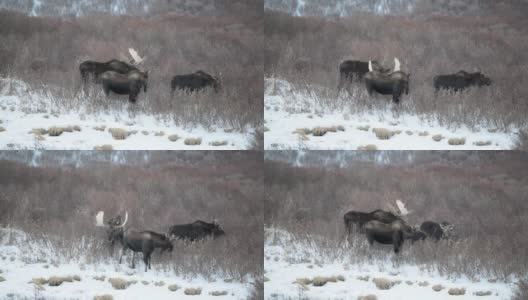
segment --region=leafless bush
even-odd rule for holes
[[[202,124],[207,127],[218,124],[241,130],[249,125],[254,127],[262,123],[262,67],[263,63],[260,51],[263,45],[262,30],[262,17],[256,13],[247,15],[224,14],[216,17],[176,15],[166,13],[145,17],[96,15],[76,18],[30,17],[11,11],[1,10],[0,15],[0,37],[4,41],[0,47],[0,76],[18,77],[30,83],[33,90],[41,90],[43,95],[48,95],[59,107],[74,108],[81,104],[91,107],[95,112],[114,108],[123,108],[127,97],[112,95],[108,98],[103,95],[100,86],[94,86],[88,95],[81,94],[78,66],[84,60],[106,61],[117,58],[131,46],[147,57],[141,68],[150,71],[147,93],[140,93],[135,110],[166,115],[167,120],[172,120],[179,124],[189,125]],[[222,89],[217,94],[211,91],[189,95],[178,93],[170,97],[170,81],[173,75],[195,72],[201,70],[217,75],[222,74]]]
[[[267,77],[274,76],[284,78],[293,83],[296,90],[301,92],[307,89],[333,103],[320,103],[332,109],[370,110],[378,106],[386,107],[390,99],[382,96],[370,97],[364,92],[365,88],[360,84],[352,84],[348,92],[336,97],[338,78],[338,64],[347,59],[361,60],[378,59],[391,68],[393,57],[401,58],[403,70],[411,73],[410,94],[404,96],[398,111],[434,116],[442,123],[453,126],[463,123],[475,127],[484,122],[491,126],[506,130],[514,126],[522,126],[526,124],[524,116],[528,111],[528,103],[520,101],[528,92],[527,77],[523,75],[528,64],[528,34],[522,17],[513,14],[457,17],[453,16],[420,15],[414,16],[377,16],[369,14],[360,14],[350,18],[293,17],[276,11],[265,11],[264,33],[266,44],[264,50],[264,72]],[[474,71],[477,67],[494,81],[490,87],[470,90],[455,95],[442,92],[435,95],[432,85],[434,75],[454,73],[462,69]],[[303,67],[299,70],[301,62]]]
[[[171,153],[159,153],[165,162],[156,163],[158,154],[149,153],[153,158],[147,166],[118,166],[105,163],[96,163],[89,166],[75,169],[68,167],[29,167],[21,163],[0,160],[1,174],[11,174],[0,176],[0,205],[2,209],[0,213],[1,227],[10,226],[25,230],[37,244],[42,243],[51,247],[59,262],[74,260],[80,256],[87,257],[87,261],[111,263],[116,263],[116,255],[110,255],[105,230],[94,227],[94,215],[102,209],[108,217],[128,211],[130,225],[135,228],[166,233],[171,225],[193,222],[198,219],[210,222],[216,217],[226,233],[225,237],[189,244],[178,242],[174,245],[177,250],[171,255],[153,255],[152,263],[154,268],[188,276],[199,275],[210,277],[220,273],[229,278],[241,281],[247,275],[260,278],[262,255],[262,188],[261,158],[250,152],[231,152],[237,159],[221,159],[221,155],[193,152],[187,155],[196,157],[185,164],[179,158],[165,159]],[[139,156],[148,154],[140,152]]]
[[[349,167],[339,168],[330,166],[320,167],[313,166],[297,167],[269,160],[265,161],[266,200],[265,213],[265,224],[287,229],[301,242],[307,241],[318,247],[320,253],[329,260],[341,257],[352,251],[355,259],[363,263],[379,257],[387,257],[392,249],[380,249],[369,247],[364,235],[352,235],[352,250],[344,246],[345,236],[343,216],[348,210],[371,211],[377,209],[385,209],[388,203],[401,198],[414,212],[407,217],[410,224],[418,225],[427,220],[455,223],[458,239],[437,242],[428,241],[412,244],[406,243],[406,248],[396,261],[417,263],[437,270],[442,274],[464,274],[470,277],[487,276],[504,279],[511,275],[525,276],[528,271],[525,249],[528,245],[526,234],[528,210],[524,195],[527,181],[526,160],[520,160],[521,153],[499,152],[479,161],[469,159],[456,165],[441,161],[439,152],[431,152],[432,157],[428,162],[412,165],[382,165],[361,161]]]

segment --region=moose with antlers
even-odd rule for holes
[[[129,228],[125,229],[128,218],[128,213],[125,214],[125,220],[121,223],[121,217],[116,217],[109,219],[105,224],[103,221],[105,212],[101,211],[96,216],[96,226],[101,227],[107,227],[108,239],[113,245],[116,241],[122,244],[122,249],[119,260],[120,264],[124,253],[129,249],[133,251],[132,268],[135,268],[135,252],[143,252],[143,260],[145,264],[145,271],[151,268],[151,255],[155,248],[160,248],[162,252],[166,250],[172,252],[174,246],[167,235],[158,233],[153,231],[138,231]]]
[[[123,95],[129,95],[129,102],[135,102],[142,87],[145,93],[147,91],[148,71],[142,72],[137,67],[146,59],[138,54],[136,50],[129,48],[131,58],[128,63],[115,59],[106,62],[86,61],[82,62],[79,66],[83,87],[86,93],[86,86],[89,80],[96,83],[101,83],[105,94],[109,95],[110,91]]]
[[[408,225],[404,218],[412,212],[406,208],[404,203],[400,200],[396,200],[396,208],[389,204],[389,211],[385,211],[380,209],[368,213],[356,211],[349,211],[344,216],[345,229],[348,237],[354,229],[366,235],[368,242],[372,245],[374,241],[383,244],[392,244],[394,247],[394,252],[398,253],[405,240],[409,240],[412,242],[429,238],[438,241],[441,236],[447,237],[447,232],[453,228],[451,224],[444,222],[440,224],[449,224],[449,226],[437,225],[437,223],[429,221],[425,221],[420,228]]]

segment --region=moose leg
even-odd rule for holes
[[[145,271],[146,273],[147,269],[150,269],[150,254],[152,253],[144,252],[143,255],[143,259],[145,266]]]
[[[399,253],[400,248],[403,243],[403,234],[401,231],[397,231],[393,233],[393,239],[394,251],[395,253]]]
[[[132,267],[134,270],[135,266],[135,252],[133,252],[132,263]]]
[[[119,264],[123,263],[122,262],[122,258],[126,249],[124,246],[121,250],[119,261]]]
[[[372,235],[373,234],[367,233],[368,244],[369,243],[372,247],[374,240],[374,239]]]
[[[109,96],[110,91],[110,87],[109,84],[103,83],[103,90],[106,96]]]

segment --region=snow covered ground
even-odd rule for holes
[[[94,262],[90,254],[82,253],[83,247],[88,248],[89,241],[84,241],[83,245],[79,245],[79,255],[72,259],[64,259],[50,244],[43,241],[35,241],[22,231],[10,228],[0,228],[0,299],[94,299],[95,296],[110,295],[115,299],[247,299],[253,286],[250,282],[243,283],[232,281],[220,275],[211,281],[199,276],[179,276],[168,270],[160,270],[161,266],[155,262],[156,251],[153,255],[152,269],[145,273],[143,263],[136,256],[136,269],[130,269],[125,259],[122,265],[102,262]],[[41,278],[48,279],[53,276],[65,277],[78,275],[78,278],[64,282],[58,286],[51,286],[32,282],[33,279]],[[108,278],[119,278],[127,281],[126,288],[119,290],[113,288]],[[201,288],[201,295],[185,295],[184,291],[188,288]],[[212,296],[211,292],[226,292],[221,296]],[[168,289],[173,285],[179,286],[174,292]]]
[[[177,126],[165,116],[150,115],[142,113],[130,113],[130,104],[123,102],[123,107],[110,109],[103,113],[96,113],[81,104],[74,108],[58,107],[50,96],[45,96],[29,90],[28,86],[20,80],[0,79],[0,149],[50,149],[73,150],[92,150],[96,147],[106,145],[115,150],[207,150],[240,150],[250,148],[254,130],[250,128],[242,132],[220,126],[209,128],[198,126],[190,128],[182,126]],[[58,136],[51,136],[47,133],[37,133],[34,129],[43,129],[48,130],[52,127],[67,129]],[[114,139],[109,131],[110,127],[124,129],[125,139]],[[201,139],[201,143],[197,145],[187,145],[184,140],[188,139]]]
[[[398,115],[394,114],[390,111],[390,103],[385,110],[373,109],[366,112],[356,112],[331,110],[321,104],[333,101],[330,99],[317,99],[317,95],[302,93],[294,89],[290,83],[284,80],[267,78],[265,82],[266,87],[264,100],[265,104],[265,150],[299,149],[322,150],[356,150],[360,147],[374,148],[378,150],[499,150],[510,149],[514,146],[517,136],[517,131],[502,132],[496,128],[482,126],[475,130],[462,126],[455,128],[451,128],[427,117],[402,113]],[[317,127],[331,129],[322,136],[314,136],[312,132],[300,131],[304,129],[312,130]],[[374,133],[374,128],[387,129],[389,139],[381,139]],[[464,144],[454,145],[459,139],[464,139]]]
[[[374,263],[365,262],[353,257],[352,249],[334,258],[329,258],[316,247],[313,243],[296,240],[286,231],[274,228],[266,228],[265,233],[264,267],[265,277],[265,299],[357,299],[361,296],[374,295],[379,299],[401,300],[424,299],[510,299],[513,294],[515,283],[506,283],[483,277],[478,281],[462,277],[456,278],[450,278],[441,275],[427,266],[423,266],[404,264],[395,264],[388,258],[373,259]],[[335,282],[330,281],[322,286],[315,286],[310,283],[306,285],[296,280],[306,278],[311,279],[318,277],[336,277]],[[379,289],[373,281],[374,278],[383,278],[391,282],[389,289]],[[465,288],[465,295],[450,296],[448,292],[452,288]],[[434,285],[442,285],[442,289],[438,292],[433,290]],[[486,296],[476,296],[477,292],[490,293]],[[390,246],[386,251],[392,255]]]

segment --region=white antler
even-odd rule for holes
[[[132,48],[129,48],[129,52],[133,60],[134,60],[134,64],[137,65],[144,61],[145,57],[142,58],[138,53],[137,51]]]
[[[125,215],[125,219],[123,223],[120,225],[115,227],[124,227],[128,219],[128,212],[126,212]]]
[[[96,226],[100,227],[104,227],[105,225],[103,221],[104,219],[104,213],[103,211],[99,211],[96,216]]]
[[[399,211],[400,211],[400,215],[404,216],[409,214],[413,211],[410,211],[406,208],[404,203],[400,200],[398,200],[400,199],[396,200],[396,204]]]
[[[400,62],[395,56],[394,60],[394,64],[395,64],[394,68],[394,72],[400,71]]]
[[[369,72],[372,72],[373,71],[372,67],[372,63],[370,59],[368,63]]]

